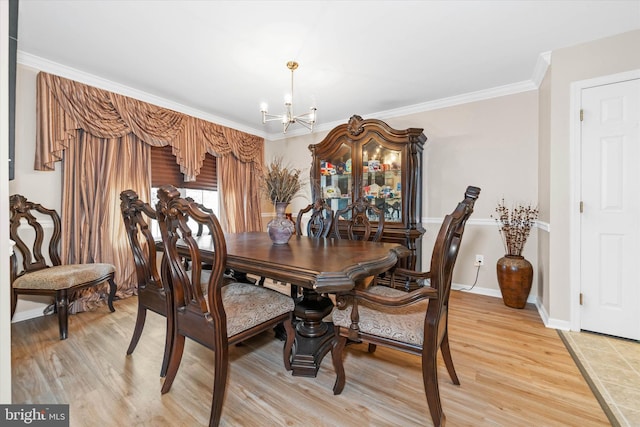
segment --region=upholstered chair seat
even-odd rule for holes
[[[227,335],[231,337],[265,322],[275,317],[283,315],[293,311],[295,307],[293,299],[281,293],[262,287],[251,284],[235,282],[223,287],[222,292],[223,305],[227,316]]]
[[[428,300],[406,306],[394,307],[387,307],[373,304],[366,301],[361,301],[358,306],[359,320],[358,324],[360,332],[422,347],[424,339],[424,323]],[[351,305],[343,310],[334,309],[332,313],[332,320],[335,326],[349,328],[352,322],[351,317],[352,307]],[[407,294],[404,291],[383,286],[372,286],[367,290],[370,294],[388,297],[400,297]]]
[[[109,276],[115,273],[115,268],[112,264],[98,263],[93,264],[84,264],[64,265],[54,266],[22,275],[14,280],[13,287],[17,289],[28,289],[57,290],[71,288],[87,282],[100,281],[106,281]]]

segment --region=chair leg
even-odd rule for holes
[[[460,382],[456,373],[454,365],[452,360],[450,348],[448,340],[448,331],[446,330],[440,346],[441,351],[445,365],[452,381],[456,385],[460,385]]]
[[[184,335],[176,334],[172,341],[172,347],[170,352],[170,356],[165,379],[163,385],[161,389],[161,394],[167,393],[170,389],[177,373],[181,360],[185,344],[185,339]]]
[[[108,298],[108,306],[111,312],[114,312],[115,310],[113,303],[116,294],[117,288],[113,276],[108,280],[110,290]]]
[[[166,318],[166,330],[165,345],[162,365],[160,375],[162,377],[166,377],[168,369],[169,362],[171,359],[171,353],[173,349],[173,342],[175,339],[175,327],[172,312],[168,311]]]
[[[171,277],[169,270],[169,265],[167,261],[167,257],[163,256],[161,267],[161,278],[163,286],[165,302],[166,324],[165,346],[160,376],[166,378],[175,349],[174,349],[177,338],[177,330],[173,303]],[[163,394],[171,388],[172,378]],[[182,354],[181,348],[177,364],[179,365]],[[182,349],[184,346],[184,337],[182,337]],[[165,383],[168,381],[165,378]],[[177,371],[177,367],[174,369]]]
[[[220,342],[220,340],[216,339],[214,355],[214,381],[213,388],[212,405],[209,424],[210,427],[218,426],[221,418],[222,410],[226,388],[228,373],[228,347],[227,343]]]
[[[132,354],[136,347],[140,338],[145,324],[147,309],[138,302],[138,310],[133,334],[128,348],[126,354],[128,355]]]
[[[443,426],[445,423],[445,416],[441,404],[437,374],[437,352],[435,348],[432,352],[427,352],[428,356],[423,355],[422,360],[423,380],[426,398],[434,426],[439,427]]]
[[[286,332],[286,340],[284,346],[283,355],[284,361],[284,365],[287,371],[292,371],[291,362],[292,349],[295,339],[295,332],[292,321],[293,320],[291,315],[287,320],[283,322],[284,327]]]
[[[59,330],[60,340],[63,340],[67,339],[68,331],[68,300],[67,293],[66,289],[57,291],[55,304],[58,317],[59,326]]]
[[[334,384],[333,391],[334,395],[337,395],[341,393],[344,387],[345,383],[345,373],[343,363],[343,351],[346,345],[347,339],[346,337],[343,337],[336,334],[336,339],[331,351],[332,353],[332,358],[334,369],[336,373],[336,380]]]

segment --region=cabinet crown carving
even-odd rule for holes
[[[349,120],[347,126],[347,132],[351,135],[356,136],[360,134],[364,131],[364,128],[362,124],[363,120],[361,116],[357,115],[353,115]]]

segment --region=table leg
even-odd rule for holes
[[[296,339],[293,350],[292,359],[292,376],[316,377],[319,368],[323,358],[331,349],[334,337],[332,324],[322,321],[333,309],[333,304],[331,300],[313,290],[304,288],[302,299],[297,302],[294,312],[295,316],[300,319],[296,326]]]

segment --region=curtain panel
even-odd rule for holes
[[[226,231],[261,231],[259,185],[264,163],[264,139],[200,119],[40,71],[37,77],[37,121],[35,170],[54,170],[54,162],[63,161],[63,184],[62,219],[65,230],[62,241],[63,263],[109,262],[115,265],[119,297],[127,297],[136,291],[134,266],[119,209],[119,193],[126,189],[132,189],[148,200],[151,182],[149,146],[170,146],[186,181],[194,180],[201,170],[206,152],[220,158],[219,175],[223,184],[220,189],[221,222]],[[70,306],[72,312],[91,309],[98,297],[88,292]]]

